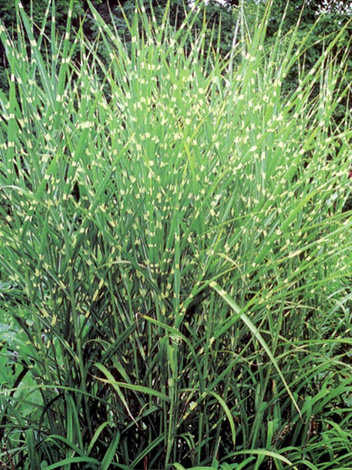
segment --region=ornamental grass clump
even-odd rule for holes
[[[86,42],[81,31],[72,34],[69,13],[65,38],[59,42],[49,11],[37,35],[19,2],[17,39],[11,39],[1,27],[1,37],[9,64],[9,94],[0,93],[0,251],[2,303],[15,322],[12,328],[1,326],[0,458],[8,469],[183,469],[198,466],[221,470],[298,469],[328,470],[348,468],[352,460],[351,343],[351,214],[343,210],[349,194],[348,174],[351,161],[351,131],[347,119],[336,126],[331,116],[347,90],[342,89],[344,65],[329,54],[339,37],[330,38],[324,53],[309,74],[299,76],[298,87],[286,97],[281,87],[290,69],[304,59],[305,39],[297,41],[299,26],[267,50],[264,43],[270,4],[252,32],[247,30],[244,12],[240,12],[231,55],[225,59],[216,52],[216,42],[205,42],[206,22],[198,33],[192,28],[197,12],[191,10],[179,30],[168,25],[167,9],[161,25],[149,18],[140,4],[129,27],[132,42],[126,46],[115,29],[107,26],[91,6],[108,62],[102,59],[97,45]],[[46,37],[46,22],[51,22],[50,38]]]

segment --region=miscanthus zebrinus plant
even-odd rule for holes
[[[205,42],[206,22],[198,32],[192,27],[196,14],[191,11],[178,31],[168,26],[167,9],[161,25],[148,18],[140,4],[129,27],[132,40],[128,46],[120,40],[118,31],[107,27],[92,8],[109,61],[101,61],[96,44],[87,44],[81,31],[72,35],[69,13],[65,38],[57,40],[52,8],[45,17],[51,28],[50,38],[44,23],[37,34],[19,2],[16,40],[0,28],[9,66],[9,94],[0,93],[0,199],[1,331],[0,456],[4,469],[181,469],[195,467],[229,470],[294,469],[349,469],[352,459],[351,292],[351,214],[344,209],[349,193],[348,175],[351,158],[351,130],[348,112],[344,121],[334,124],[333,111],[348,91],[344,83],[344,62],[330,55],[339,37],[325,38],[326,50],[308,74],[299,76],[298,87],[286,97],[280,89],[290,68],[304,60],[305,39],[297,41],[299,26],[266,50],[264,40],[270,4],[253,31],[247,30],[244,10],[239,16],[230,57],[221,58],[216,49],[216,37],[209,48]],[[13,318],[12,326],[5,326],[5,314]]]

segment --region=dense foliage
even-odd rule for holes
[[[352,458],[351,296],[352,260],[351,212],[346,211],[351,149],[351,121],[346,105],[337,122],[332,117],[349,92],[345,82],[348,49],[336,62],[335,52],[347,29],[333,36],[305,73],[299,71],[312,35],[299,28],[266,36],[272,17],[270,8],[242,11],[230,55],[222,56],[216,31],[208,28],[201,11],[189,13],[177,27],[166,15],[153,19],[153,11],[141,5],[136,14],[126,15],[124,26],[129,42],[92,7],[88,21],[100,41],[86,39],[83,27],[75,33],[69,14],[63,38],[48,12],[39,33],[22,7],[15,38],[1,25],[0,34],[10,72],[8,92],[0,92],[0,292],[3,312],[14,320],[10,326],[0,322],[0,458],[6,470],[73,469],[176,469],[200,466],[215,470],[349,469]],[[285,80],[295,68],[300,74],[289,88]]]
[[[327,46],[341,30],[345,26],[343,34],[339,36],[339,40],[335,45],[332,53],[337,61],[341,60],[341,56],[347,49],[351,50],[350,45],[352,34],[352,7],[350,3],[337,0],[297,0],[289,2],[285,0],[274,0],[267,26],[265,41],[265,47],[269,48],[275,43],[277,34],[283,37],[299,24],[297,35],[301,41],[305,40],[306,49],[300,60],[295,65],[285,79],[284,90],[291,91],[296,88],[300,76],[310,71]],[[238,0],[231,0],[219,2],[215,0],[210,0],[206,2],[197,2],[198,7],[206,17],[206,35],[205,40],[207,45],[212,44],[223,57],[229,54],[233,45],[233,38],[236,25],[240,18],[243,9],[245,13],[247,22],[246,26],[251,32],[257,23],[258,15],[262,16],[269,2],[265,0],[247,0],[242,2]],[[342,90],[348,84],[352,82],[352,55],[350,51],[345,64],[346,68],[343,78]],[[185,17],[179,13],[185,8],[189,7],[189,3],[179,0],[172,0],[171,19],[177,16]],[[342,119],[346,105],[350,106],[351,97],[349,93],[344,102],[340,104],[334,114],[334,119],[338,120]],[[160,18],[168,2],[165,0],[156,2]],[[125,3],[125,8],[134,5],[134,1],[130,0]],[[318,94],[318,85],[313,94]],[[118,14],[118,9],[114,9],[115,14]],[[143,3],[148,5],[148,1]]]
[[[340,30],[341,26],[351,19],[352,9],[348,3],[337,0],[297,0],[290,2],[283,0],[275,0],[273,9],[268,22],[266,37],[266,46],[270,48],[279,30],[282,17],[286,18],[281,26],[281,36],[288,32],[300,22],[299,34],[303,39],[309,34],[306,53],[302,57],[302,61],[293,68],[286,80],[285,89],[292,89],[296,87],[300,71],[309,72],[327,44]],[[232,0],[219,2],[212,0],[205,2],[197,0],[197,6],[206,16],[207,27],[205,39],[207,46],[211,44],[224,56],[230,53],[237,22],[243,7],[246,13],[247,26],[251,29],[256,22],[258,11],[262,15],[268,3],[268,0],[247,0],[243,2]],[[125,20],[125,15],[130,21],[133,16],[135,7],[135,0],[91,0],[91,4],[95,7],[106,23],[115,28],[126,42],[130,42],[130,35]],[[48,8],[55,7],[58,34],[63,33],[65,29],[69,0],[58,0],[46,3],[40,0],[22,1],[25,10],[36,26],[33,32],[38,33]],[[179,28],[192,4],[183,0],[156,0],[152,2],[142,0],[149,18],[152,5],[155,20],[160,23],[167,8],[169,9],[170,23]],[[84,32],[87,39],[93,42],[98,38],[98,25],[90,13],[89,0],[75,0],[72,11],[72,26],[77,32],[84,18]],[[0,16],[10,34],[15,34],[16,16],[16,8],[14,8],[14,0],[0,0]],[[337,58],[340,51],[348,47],[352,26],[348,26],[336,45],[334,53]],[[6,62],[3,48],[0,43],[0,87],[7,89]],[[344,76],[347,82],[352,80],[352,59],[351,54],[346,64],[348,71]],[[199,16],[192,28],[202,29],[203,15]],[[100,54],[104,57],[107,51],[101,43]],[[341,106],[337,118],[344,114]],[[323,12],[320,21],[316,22],[318,15]],[[46,25],[48,35],[50,25]]]

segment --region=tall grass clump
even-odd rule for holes
[[[252,33],[247,31],[244,11],[240,16],[230,57],[224,59],[204,41],[206,25],[195,35],[192,25],[197,14],[191,11],[178,31],[169,26],[167,10],[161,26],[148,19],[139,3],[130,30],[130,48],[120,40],[118,32],[106,26],[92,6],[92,12],[111,62],[101,62],[96,45],[86,42],[80,30],[72,38],[69,12],[65,39],[58,40],[51,10],[45,17],[51,24],[51,38],[46,37],[44,23],[37,35],[19,2],[17,40],[0,31],[10,68],[8,96],[0,92],[0,252],[2,305],[15,321],[12,327],[1,325],[0,459],[6,469],[181,469],[199,466],[218,470],[300,469],[327,470],[348,468],[352,460],[351,289],[351,214],[343,209],[349,194],[348,174],[351,161],[351,130],[347,118],[338,128],[331,118],[345,91],[337,87],[345,67],[329,54],[338,38],[333,38],[309,74],[300,76],[298,87],[287,97],[280,90],[289,69],[302,60],[306,42],[297,43],[298,27],[288,36],[279,36],[269,51],[263,46],[270,5]],[[320,93],[312,100],[312,91],[318,84]]]

